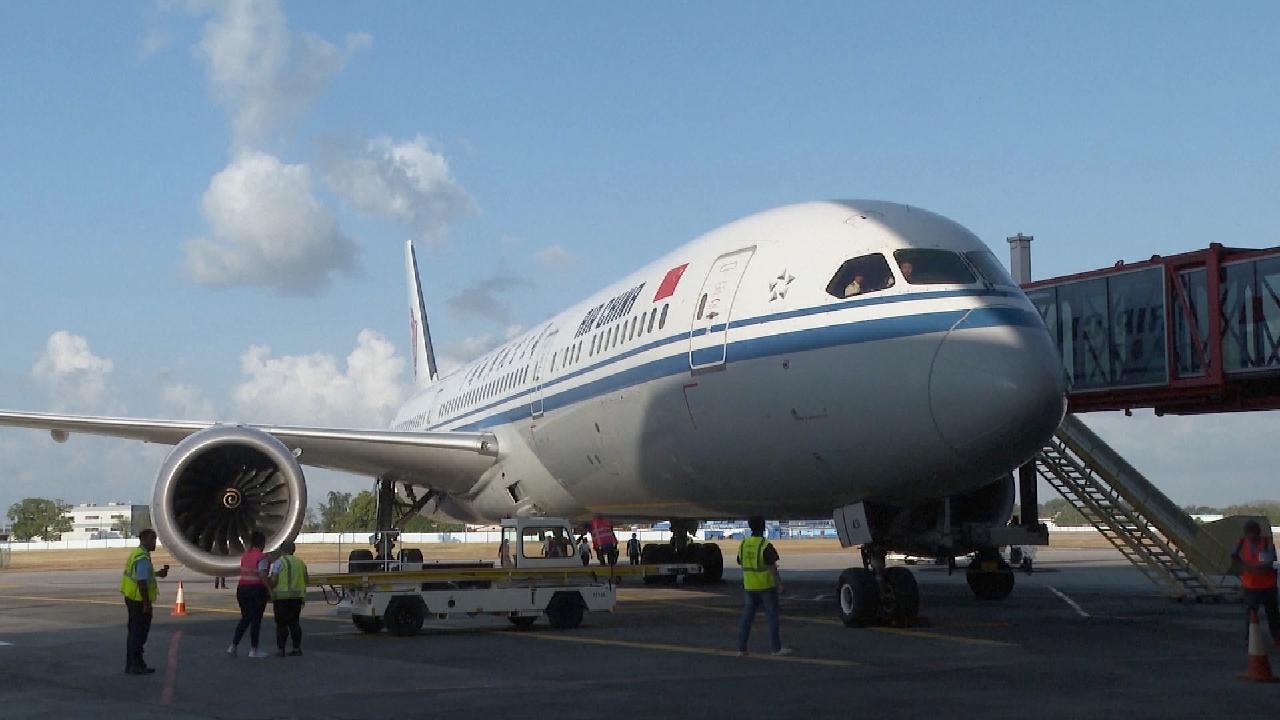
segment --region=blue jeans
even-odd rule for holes
[[[756,612],[762,605],[768,622],[770,635],[771,649],[776,652],[781,649],[778,602],[778,593],[776,587],[761,591],[746,591],[744,609],[739,623],[738,642],[739,651],[746,652],[750,633]]]

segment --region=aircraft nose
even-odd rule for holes
[[[1052,341],[1033,311],[1010,308],[983,308],[971,310],[946,335],[936,352],[930,373],[930,407],[938,434],[963,460],[981,467],[993,466],[1001,473],[1030,458],[1049,439],[1065,414],[1065,383],[1062,365]]]

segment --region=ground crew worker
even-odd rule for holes
[[[588,542],[585,534],[584,534],[578,538],[578,554],[583,566],[585,567],[589,565],[592,551],[590,542]]]
[[[1256,521],[1250,520],[1244,524],[1244,534],[1231,556],[1242,564],[1241,582],[1246,613],[1256,612],[1260,606],[1265,609],[1269,628],[1273,641],[1280,647],[1280,610],[1277,603],[1277,572],[1274,566],[1277,558],[1274,544],[1267,538],[1262,536],[1261,529]]]
[[[272,591],[273,611],[276,628],[277,657],[286,657],[286,641],[292,637],[293,650],[287,653],[290,656],[302,656],[301,646],[302,632],[300,624],[300,616],[305,600],[306,587],[309,583],[308,570],[304,561],[294,555],[296,547],[293,541],[285,541],[281,546],[281,555],[272,565],[269,575]]]
[[[636,534],[632,533],[631,537],[628,541],[627,546],[627,551],[630,565],[640,565],[641,546]]]
[[[144,649],[153,617],[153,604],[158,595],[157,577],[167,577],[168,565],[154,572],[150,554],[156,547],[156,532],[151,529],[144,529],[139,535],[140,544],[131,553],[127,559],[120,585],[120,591],[124,597],[128,613],[126,666],[125,673],[134,675],[151,674],[156,671],[146,665],[143,657]]]
[[[596,548],[600,564],[614,566],[618,559],[617,541],[611,523],[602,517],[597,516],[589,522],[588,527],[591,533],[593,543]]]
[[[772,655],[790,655],[792,651],[782,646],[780,638],[778,599],[782,584],[777,565],[779,557],[771,543],[764,538],[765,528],[765,518],[755,515],[747,521],[752,534],[743,540],[738,550],[737,561],[742,568],[745,597],[743,612],[740,619],[738,637],[738,656],[747,655],[748,640],[757,609],[763,606],[769,627]]]
[[[227,654],[233,657],[237,655],[239,643],[247,629],[250,633],[251,647],[248,657],[255,658],[269,657],[268,653],[259,651],[260,628],[262,617],[270,597],[267,583],[268,579],[269,564],[264,553],[266,539],[264,533],[255,529],[250,535],[250,548],[243,553],[240,560],[240,576],[236,595],[241,614],[241,618],[236,627],[232,643],[226,650]]]

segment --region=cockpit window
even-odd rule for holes
[[[985,279],[989,283],[994,286],[1017,287],[1017,284],[1005,268],[990,251],[985,250],[965,252],[966,257]]]
[[[904,278],[908,283],[918,285],[945,284],[972,284],[978,282],[972,270],[956,252],[933,249],[905,249],[895,251],[894,255]]]
[[[895,279],[884,256],[878,252],[848,260],[843,263],[827,286],[827,292],[834,297],[843,299],[881,290],[894,286]]]

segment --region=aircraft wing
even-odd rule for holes
[[[304,465],[373,476],[388,476],[400,480],[416,482],[444,492],[461,493],[471,489],[484,471],[498,459],[497,438],[489,433],[463,432],[416,432],[261,425],[242,425],[268,433],[292,450],[302,450],[298,461]],[[0,426],[50,430],[55,440],[65,440],[67,434],[78,433],[115,437],[169,445],[177,444],[190,435],[215,425],[206,421],[182,421],[86,416],[0,410]]]

